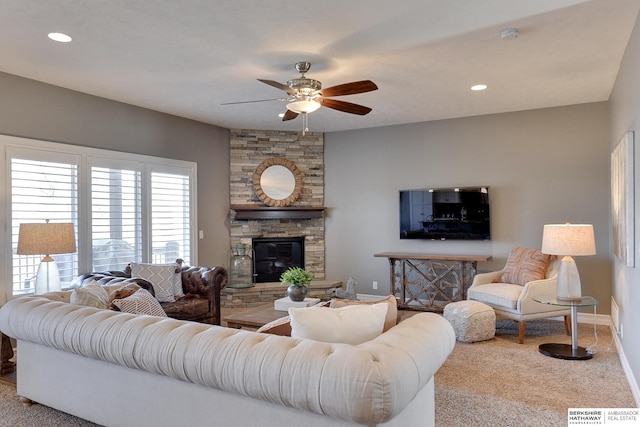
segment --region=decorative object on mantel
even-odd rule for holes
[[[262,162],[255,170],[253,176],[253,187],[256,195],[262,202],[269,206],[282,207],[289,206],[297,200],[301,193],[303,181],[303,175],[293,162],[285,158],[277,157],[272,157]]]
[[[238,243],[236,246],[236,251],[234,254],[232,249],[230,249],[229,264],[229,277],[228,284],[225,286],[232,288],[247,288],[255,286],[255,253],[253,257],[248,254],[247,251],[246,245],[242,243]],[[253,252],[252,247],[251,250]]]
[[[336,296],[337,298],[353,300],[357,300],[356,288],[358,284],[353,278],[348,278],[345,292],[340,289],[336,289]]]
[[[300,267],[292,267],[283,272],[280,279],[283,284],[289,284],[287,290],[289,298],[293,301],[304,301],[308,290],[307,288],[311,282],[313,275]]]

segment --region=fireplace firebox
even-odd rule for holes
[[[298,237],[256,237],[252,239],[252,247],[255,255],[255,274],[257,283],[274,282],[279,282],[281,274],[289,268],[294,267],[298,267],[305,268],[304,245],[305,239],[303,235]]]

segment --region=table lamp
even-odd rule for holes
[[[546,254],[563,256],[558,270],[557,293],[557,299],[570,301],[582,299],[581,290],[581,283],[577,267],[572,256],[579,256],[596,255],[596,250],[593,226],[585,224],[567,224],[549,224],[544,226],[541,251]]]
[[[61,290],[60,276],[56,263],[50,255],[57,254],[72,253],[76,251],[76,247],[74,225],[71,223],[50,223],[47,218],[46,223],[24,223],[20,224],[18,241],[17,254],[22,255],[44,255],[39,266],[36,277],[35,286],[35,293],[38,294]]]

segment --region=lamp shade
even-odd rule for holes
[[[46,255],[72,253],[76,251],[75,233],[73,223],[50,223],[48,219],[46,223],[24,223],[20,224],[18,241],[17,254],[22,255]]]
[[[568,223],[564,224],[552,224],[544,225],[541,252],[546,254],[555,255],[580,256],[595,255],[596,250],[593,225],[587,224],[573,224]]]

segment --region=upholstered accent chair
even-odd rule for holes
[[[467,292],[467,299],[482,302],[492,307],[496,314],[497,318],[506,318],[515,320],[519,322],[519,343],[523,344],[526,330],[526,322],[530,320],[560,316],[564,316],[566,331],[570,335],[570,309],[536,302],[534,298],[547,295],[556,295],[557,285],[557,277],[560,260],[556,257],[542,254],[539,250],[523,248],[514,248],[511,253],[504,268],[499,271],[477,274]]]

